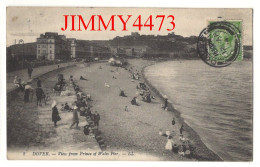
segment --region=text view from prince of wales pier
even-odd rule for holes
[[[6,41],[7,85],[7,151],[8,159],[17,160],[23,159],[36,160],[129,160],[176,161],[253,161],[253,95],[252,64],[253,54],[252,9],[235,9],[149,8],[76,8],[54,7],[7,7],[7,37]]]

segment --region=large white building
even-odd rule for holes
[[[70,41],[69,43],[64,35],[58,35],[58,33],[48,32],[44,33],[46,34],[41,34],[39,38],[37,38],[37,59],[46,59],[50,60],[59,59],[66,59],[70,57],[71,55],[71,46]]]

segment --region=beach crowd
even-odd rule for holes
[[[69,128],[73,128],[80,129],[79,124],[79,117],[85,117],[86,121],[86,124],[83,128],[83,133],[86,135],[97,136],[99,126],[100,116],[97,111],[92,111],[92,103],[91,95],[84,93],[76,83],[72,75],[66,80],[62,74],[58,74],[56,83],[53,88],[53,96],[68,96],[75,95],[77,100],[70,104],[67,102],[61,105],[60,110],[57,106],[57,101],[53,100],[51,105],[52,115],[51,114],[53,125],[55,128],[59,126],[58,122],[62,120],[59,114],[60,111],[65,112],[70,112],[71,114],[72,120]],[[167,138],[166,139],[165,149],[173,152],[182,156],[188,157],[192,157],[192,153],[194,149],[194,147],[188,138],[184,134],[184,125],[182,124],[178,132],[172,131],[167,129],[164,134],[163,130],[159,130],[159,135]],[[36,105],[38,106],[47,105],[47,101],[50,100],[50,96],[45,93],[42,88],[42,81],[37,77],[37,87],[34,89],[31,84],[32,84],[31,73],[33,71],[28,69],[29,80],[26,83],[21,81],[22,80],[15,75],[14,83],[20,91],[24,92],[24,102],[27,103],[33,100],[33,94],[37,95],[36,96]],[[123,68],[129,71],[130,74],[129,77],[133,82],[138,80],[138,84],[136,86],[136,96],[132,97],[130,103],[125,105],[124,111],[129,112],[128,105],[140,106],[139,99],[147,103],[152,103],[153,100],[156,100],[155,96],[152,95],[152,92],[146,84],[145,82],[141,82],[141,76],[139,71],[130,66],[123,66],[121,67],[116,67],[116,71],[118,71],[118,68]],[[161,109],[170,112],[168,99],[165,95]],[[123,98],[128,96],[124,89],[120,87],[119,90],[119,96]],[[84,76],[80,76],[79,80],[88,81]],[[175,126],[175,118],[173,118],[171,124],[173,126]],[[104,83],[105,87],[109,88],[110,87],[109,83]],[[177,134],[179,136],[177,141],[176,138]],[[117,79],[114,75],[112,79]],[[102,70],[101,65],[98,69]]]

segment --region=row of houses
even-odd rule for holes
[[[7,61],[12,60],[20,61],[21,60],[28,60],[30,61],[38,59],[41,60],[54,60],[58,59],[63,60],[77,58],[85,58],[99,56],[103,57],[104,56],[110,56],[111,54],[110,48],[106,46],[98,44],[98,41],[93,42],[84,40],[78,40],[75,38],[67,38],[63,35],[59,35],[58,33],[54,32],[46,32],[45,34],[41,34],[36,40],[36,42],[31,43],[17,44],[7,47]]]
[[[133,45],[131,46],[121,46],[123,45],[116,47],[111,49],[113,53],[113,54],[120,55],[125,55],[131,57],[141,57],[151,49],[149,47],[144,45],[140,46]]]

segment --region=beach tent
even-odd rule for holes
[[[121,58],[122,59],[118,58],[113,58],[113,57],[109,59],[108,62],[110,65],[115,66],[122,66],[128,63],[127,62],[127,61]]]

